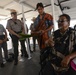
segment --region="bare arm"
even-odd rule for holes
[[[73,53],[68,55],[63,59],[61,63],[62,67],[67,67],[71,60],[76,57],[76,52]]]
[[[45,32],[50,31],[48,30],[52,30],[53,26],[52,24],[48,29],[45,30]]]
[[[69,55],[70,60],[76,57],[76,52],[73,53]]]

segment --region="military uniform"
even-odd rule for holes
[[[8,56],[7,43],[6,42],[2,42],[4,43],[0,44],[0,63],[3,63],[2,50],[3,47],[5,59],[8,60]],[[6,31],[4,27],[2,27],[4,26],[0,24],[0,40],[4,40],[5,39],[5,35],[4,34]]]
[[[13,31],[18,34],[22,32],[22,22],[21,21],[17,19],[14,21],[13,19],[9,19],[7,23],[7,27],[5,28],[10,29]],[[18,44],[19,38],[16,36],[10,33],[12,40],[14,49],[14,53],[15,61],[18,61]],[[22,49],[24,54],[26,55],[24,56],[28,56],[26,51],[25,42],[23,39],[21,42],[20,40],[21,46],[23,49]]]

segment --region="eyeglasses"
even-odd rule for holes
[[[59,20],[56,22],[60,23],[67,22],[69,20]]]

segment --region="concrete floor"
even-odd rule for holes
[[[32,58],[33,59],[29,60],[26,58],[21,58],[21,56],[19,56],[19,62],[17,66],[14,65],[14,62],[9,62],[5,63],[5,67],[4,68],[0,68],[0,75],[38,75],[40,69],[39,60],[39,50],[35,50],[37,51],[32,53]]]

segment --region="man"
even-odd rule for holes
[[[52,53],[50,57],[52,57],[48,63],[46,65],[42,72],[43,74],[41,75],[76,75],[76,71],[69,65],[71,65],[70,61],[71,63],[72,59],[76,58],[76,47],[75,38],[76,40],[75,35],[75,30],[69,27],[70,25],[70,16],[66,14],[63,14],[59,16],[58,25],[59,29],[54,32],[54,37],[53,35],[54,39],[53,37],[54,42],[49,42],[53,40],[51,38],[47,41],[52,48],[51,49]],[[75,60],[74,64],[76,62]],[[46,69],[47,67],[47,71]]]
[[[33,35],[38,36],[38,40],[39,46],[41,50],[45,48],[46,47],[45,42],[51,35],[51,31],[53,27],[53,19],[51,15],[44,12],[44,7],[42,3],[38,3],[36,7],[37,10],[39,14],[34,23],[35,30],[32,32]]]
[[[15,65],[19,64],[18,63],[18,42],[20,37],[19,33],[24,33],[24,29],[23,24],[20,20],[17,19],[17,14],[16,10],[12,10],[11,13],[11,15],[12,19],[9,19],[7,23],[7,27],[6,27],[10,34],[11,34],[13,46],[14,48],[14,61],[15,59],[14,64]],[[20,41],[23,49],[22,49],[25,54],[26,57],[28,57],[26,50],[25,43],[25,41]]]
[[[42,3],[37,3],[36,7],[36,11],[37,10],[39,14],[34,23],[35,30],[32,32],[31,32],[33,36],[36,36],[37,38],[40,49],[40,59],[41,69],[43,66],[43,62],[46,56],[45,57],[44,53],[49,51],[49,47],[46,46],[46,42],[49,38],[51,35],[51,31],[53,28],[53,17],[49,14],[44,12],[44,7]]]
[[[37,40],[36,36],[34,36],[32,37],[33,43],[33,50],[35,53],[36,49],[36,38]],[[34,23],[36,18],[34,16],[32,19],[33,22],[30,27],[31,32],[33,32],[35,28],[34,27]]]
[[[4,26],[0,24],[0,66],[3,67],[4,67],[3,59],[2,54],[2,47],[4,51],[4,55],[7,62],[8,60],[8,54],[7,45],[7,41],[6,43],[7,39],[7,33],[4,27],[2,27]]]
[[[28,39],[27,37],[28,41],[29,49],[32,54],[30,43],[29,37]],[[23,48],[21,46],[21,54],[22,52],[21,56],[23,56],[24,52],[22,50]],[[23,18],[21,18],[21,21],[24,25],[23,21]],[[28,28],[26,24],[27,34],[28,32]],[[27,42],[26,43],[28,42],[25,40],[23,40]],[[25,21],[26,23],[26,18]]]

